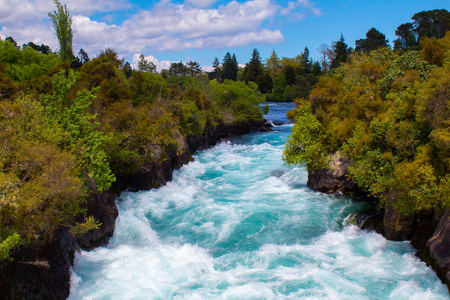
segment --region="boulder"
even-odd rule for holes
[[[308,170],[308,179],[307,184],[312,190],[328,193],[340,192],[344,194],[361,194],[361,191],[354,181],[348,178],[347,173],[350,160],[338,152],[337,152],[330,157],[329,168],[325,169],[313,170]]]

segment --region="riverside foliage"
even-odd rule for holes
[[[0,259],[10,259],[13,249],[21,244],[38,245],[53,238],[56,229],[61,226],[71,228],[71,233],[80,234],[100,225],[91,217],[85,215],[84,207],[89,195],[109,189],[117,176],[123,176],[138,171],[145,163],[164,160],[168,151],[183,152],[187,136],[206,134],[209,129],[219,126],[234,126],[263,121],[262,114],[256,105],[265,99],[254,83],[208,81],[206,75],[198,74],[187,76],[172,75],[164,78],[159,74],[144,70],[133,70],[111,49],[107,49],[91,60],[84,59],[84,64],[75,71],[54,53],[43,54],[29,47],[18,48],[9,41],[0,41]],[[84,220],[82,224],[73,220]]]
[[[421,42],[421,51],[406,51],[396,52],[387,47],[364,53],[353,53],[348,62],[319,79],[309,98],[297,100],[299,107],[290,114],[296,121],[292,134],[287,142],[284,158],[288,164],[305,163],[309,169],[319,169],[327,166],[331,154],[338,151],[350,158],[349,176],[361,187],[371,194],[380,198],[382,205],[390,205],[398,211],[406,214],[437,210],[450,206],[450,33],[442,39],[424,37]]]

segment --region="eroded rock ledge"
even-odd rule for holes
[[[111,189],[100,194],[92,194],[86,207],[88,215],[92,215],[103,224],[99,229],[90,231],[76,240],[69,232],[67,228],[60,227],[52,241],[44,245],[27,245],[12,253],[13,262],[0,263],[0,299],[25,299],[29,300],[38,299],[66,299],[70,292],[70,269],[73,264],[75,251],[81,248],[87,250],[106,244],[114,232],[115,220],[119,214],[115,202],[116,198],[121,191],[128,190],[133,191],[146,190],[164,185],[172,179],[172,172],[192,160],[192,155],[195,151],[207,149],[228,136],[247,133],[253,130],[269,130],[270,125],[264,121],[260,123],[244,124],[236,126],[219,126],[209,130],[204,135],[190,136],[184,141],[186,151],[180,154],[175,151],[166,152],[164,161],[156,161],[145,164],[137,173],[127,176],[119,176]]]
[[[358,222],[363,229],[374,230],[384,235],[387,239],[397,241],[410,240],[412,245],[417,249],[416,256],[432,267],[435,271],[437,275],[447,286],[450,293],[450,207],[443,211],[425,215],[405,215],[396,211],[388,204],[384,211],[378,212],[370,216],[364,215],[363,219]],[[363,195],[362,191],[354,182],[347,177],[347,171],[350,161],[337,153],[332,156],[332,160],[329,169],[325,169],[308,171],[308,180],[307,184],[312,190],[328,193],[340,193],[352,195]],[[364,221],[369,218],[373,219],[368,222]],[[382,219],[382,222],[376,221]]]

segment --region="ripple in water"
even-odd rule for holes
[[[72,274],[72,285],[69,299],[360,299],[448,299],[448,290],[437,278],[432,270],[414,256],[414,250],[409,243],[388,241],[380,235],[359,230],[354,226],[343,226],[344,220],[352,212],[362,208],[364,204],[352,202],[349,198],[316,193],[306,187],[307,173],[303,168],[284,166],[281,160],[282,149],[290,127],[281,125],[276,132],[250,134],[199,153],[195,157],[195,161],[175,172],[173,181],[161,188],[139,193],[124,193],[118,205],[120,214],[116,222],[116,232],[107,247],[77,254]]]

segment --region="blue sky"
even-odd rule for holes
[[[395,30],[400,24],[411,21],[411,17],[417,12],[434,9],[450,9],[450,0],[402,0],[394,1],[380,0],[376,1],[364,0],[294,0],[290,1],[270,0],[250,0],[246,1],[212,0],[81,0],[73,1],[61,0],[62,4],[66,3],[73,19],[74,39],[74,48],[76,52],[82,47],[90,56],[94,56],[107,47],[111,47],[132,63],[136,63],[139,54],[143,54],[150,60],[156,63],[160,69],[175,61],[197,61],[206,69],[211,65],[214,57],[223,58],[227,52],[235,53],[240,64],[244,64],[249,61],[253,48],[257,48],[263,59],[269,58],[273,48],[280,57],[294,57],[308,47],[313,58],[319,59],[318,47],[322,44],[331,45],[333,41],[337,41],[342,33],[348,46],[354,47],[355,40],[365,37],[365,34],[372,26],[384,33],[391,43],[395,38]],[[47,16],[48,12],[54,10],[53,0],[0,0],[0,38],[11,36],[20,44],[30,42],[49,44],[55,51],[58,46]]]

